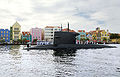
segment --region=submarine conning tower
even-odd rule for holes
[[[61,32],[55,32],[54,37],[54,45],[65,44],[76,44],[76,36],[80,34],[73,32],[65,32],[59,31]]]
[[[69,22],[68,25],[68,31],[64,32],[63,32],[61,28],[61,31],[55,32],[54,35],[54,45],[67,44],[76,44],[76,36],[79,35],[78,33],[74,32],[69,32]],[[61,27],[62,29],[62,26]]]

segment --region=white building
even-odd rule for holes
[[[46,26],[44,32],[44,37],[45,41],[48,41],[53,43],[54,39],[54,32],[56,31],[60,31],[62,29],[58,26]]]

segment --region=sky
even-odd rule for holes
[[[22,29],[22,31],[29,31],[31,27],[32,28],[39,27],[39,28],[43,28],[46,26],[59,26],[62,24],[64,29],[65,27],[66,29],[68,21],[70,24],[70,28],[76,30],[74,31],[81,30],[86,30],[86,32],[93,30],[95,30],[96,27],[100,27],[102,29],[109,30],[109,32],[111,32],[120,33],[120,0],[0,0],[0,28],[7,28],[9,29],[17,20],[20,25],[21,25]]]

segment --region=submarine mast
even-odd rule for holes
[[[69,31],[69,21],[68,23],[68,33]]]

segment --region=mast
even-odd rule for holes
[[[68,33],[69,31],[69,21],[68,23]]]
[[[62,30],[62,23],[61,25],[61,32]]]

